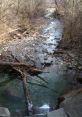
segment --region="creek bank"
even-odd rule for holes
[[[82,110],[81,112],[82,106],[82,88],[81,88],[79,89],[78,89],[71,91],[67,94],[64,95],[60,98],[64,98],[64,99],[63,103],[62,101],[59,107],[60,108],[64,108],[66,114],[70,117],[81,117],[82,115]]]
[[[70,91],[64,95],[59,98],[58,99],[58,104],[59,102],[57,109],[59,108],[63,108],[65,112],[68,117],[81,117],[82,115],[82,110],[81,112],[82,106],[82,101],[81,103],[82,99],[82,53],[77,49],[69,49],[65,48],[65,49],[60,46],[59,48],[58,46],[58,51],[54,52],[54,56],[59,57],[60,57],[64,64],[66,64],[67,68],[67,74],[71,73],[71,75],[67,75],[70,77],[67,77],[72,85],[73,85],[72,90],[73,91]],[[65,45],[65,42],[64,43]],[[75,75],[72,75],[73,74]]]

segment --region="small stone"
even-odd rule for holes
[[[10,117],[10,113],[8,109],[9,108],[1,107],[0,108],[0,117]]]
[[[50,112],[49,113],[47,117],[67,117],[67,115],[65,113],[63,108],[60,108],[60,109]]]

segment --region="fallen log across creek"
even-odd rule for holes
[[[0,61],[0,67],[1,71],[3,69],[11,69],[16,70],[19,74],[20,72],[20,74],[22,78],[21,78],[23,83],[23,87],[25,99],[26,111],[27,109],[26,114],[29,115],[30,115],[29,108],[32,108],[30,107],[29,107],[31,103],[32,105],[32,103],[29,97],[29,93],[27,83],[28,78],[27,80],[27,74],[33,75],[37,75],[43,72],[43,71],[31,65],[25,64],[26,63],[12,62],[6,62]]]
[[[43,73],[43,71],[31,65],[25,64],[25,63],[11,62],[0,62],[0,67],[2,70],[2,67],[9,67],[13,68],[18,71],[20,72],[23,71],[21,72],[26,71],[28,71],[26,72],[32,75],[36,75],[42,73]]]

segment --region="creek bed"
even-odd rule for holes
[[[29,88],[30,96],[34,106],[36,107],[40,107],[45,104],[50,105],[50,107],[54,110],[57,105],[57,101],[58,97],[59,97],[71,88],[71,86],[67,78],[68,77],[66,65],[60,59],[53,56],[54,51],[55,51],[58,44],[62,36],[63,29],[63,25],[61,21],[59,19],[49,18],[44,19],[47,21],[46,25],[42,27],[43,28],[39,30],[40,36],[41,34],[44,39],[44,41],[43,42],[38,44],[38,45],[33,51],[34,60],[37,67],[44,68],[44,71],[46,71],[49,73],[43,73],[39,75],[44,78],[48,83],[49,84],[45,84],[37,77],[28,78],[30,79],[28,80],[33,83],[38,83],[42,84],[42,86],[33,85],[29,84]],[[24,97],[22,85],[22,82],[16,79],[8,83],[0,88],[0,105],[6,107],[8,107],[11,112],[21,111],[25,109],[24,101]],[[21,41],[18,46],[17,45],[13,44],[9,48],[12,52],[14,47],[14,52],[15,52],[16,46],[20,48],[22,43],[25,44],[25,48],[23,47],[25,49],[19,49],[21,50],[19,51],[17,50],[16,52],[20,52],[20,54],[16,53],[17,57],[19,54],[19,57],[22,56],[23,51],[27,48],[28,51],[28,47],[25,40],[24,42],[22,41]],[[0,72],[0,79],[2,80],[6,79],[10,77],[13,78],[17,77],[16,73],[14,76],[5,72],[5,73]],[[47,85],[46,87],[43,87],[43,85]],[[37,38],[39,38],[38,36]],[[48,64],[48,68],[47,66]]]

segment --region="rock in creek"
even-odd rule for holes
[[[66,99],[60,104],[60,107],[63,107],[65,111],[68,116],[69,117],[82,117],[82,87],[81,89],[75,90],[66,95],[62,96]]]
[[[67,117],[67,116],[63,108],[61,108],[59,109],[48,113],[47,117]]]
[[[36,115],[30,117],[67,117],[67,116],[63,108],[60,108],[60,109],[53,111],[50,112],[46,115]],[[27,117],[27,116],[26,115],[26,117]]]
[[[9,108],[1,107],[0,108],[0,117],[10,117],[10,113],[8,109]]]

